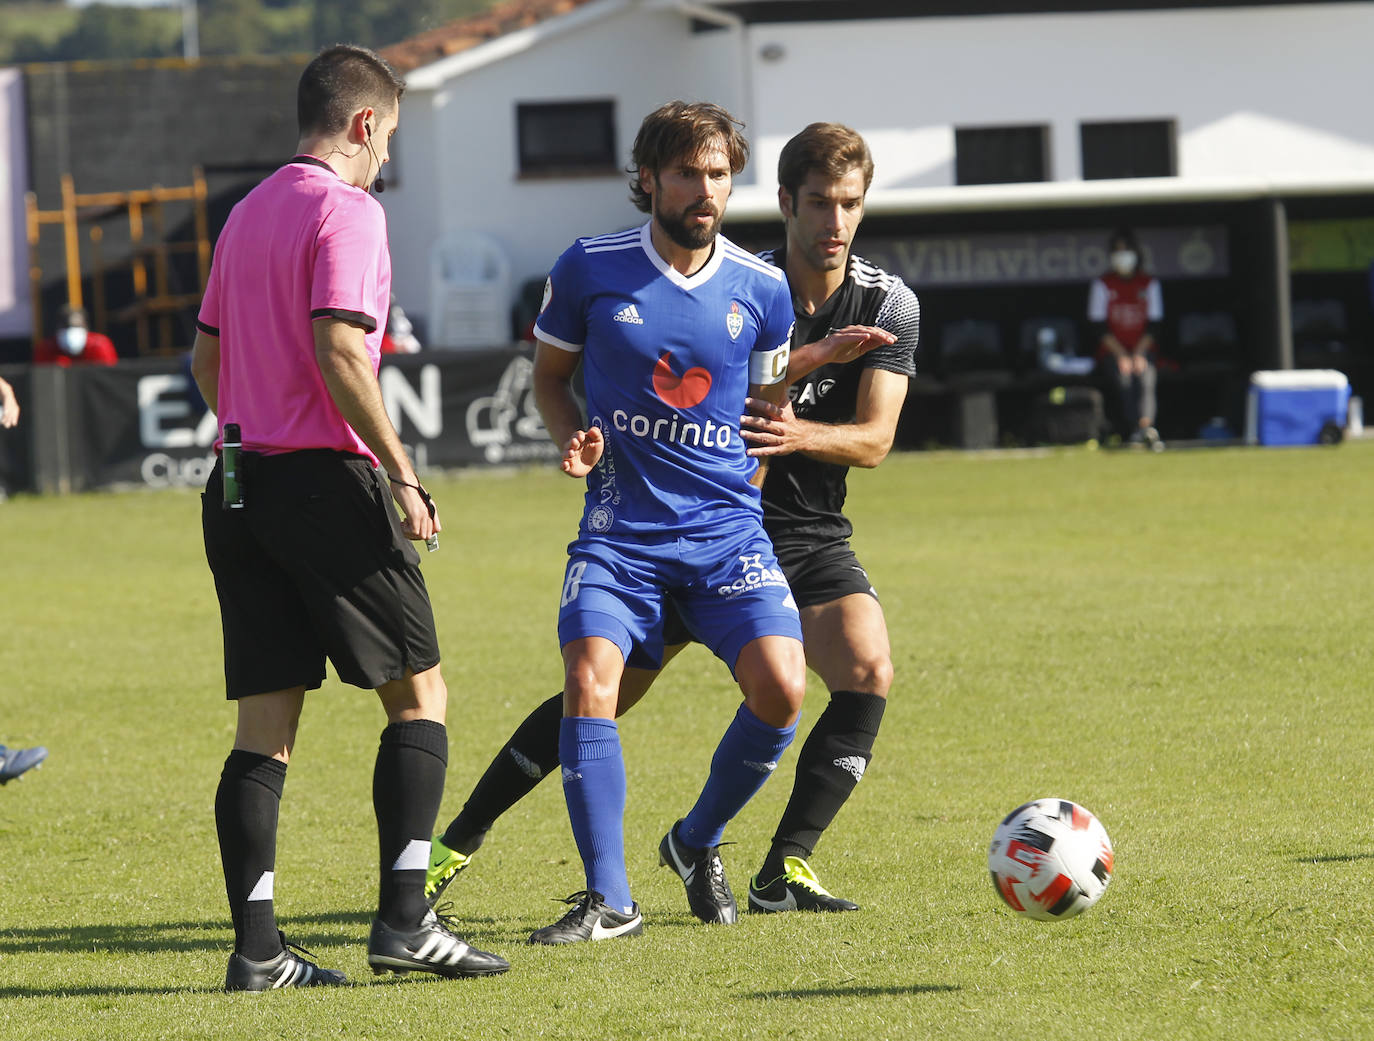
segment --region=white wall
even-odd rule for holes
[[[28,188],[27,175],[28,168],[24,114],[23,80],[19,69],[0,69],[0,143],[5,148],[6,162],[0,162],[0,337],[21,337],[31,333],[32,318],[28,272],[29,262],[23,197]]]
[[[386,191],[383,201],[388,212],[396,294],[408,313],[427,314],[428,256],[431,243],[446,230],[474,230],[490,235],[507,249],[517,287],[524,279],[543,276],[557,257],[576,237],[604,233],[639,224],[645,219],[629,200],[628,176],[520,180],[519,176],[515,112],[517,103],[613,98],[616,106],[618,149],[625,163],[643,116],[660,104],[671,99],[713,100],[740,115],[745,93],[738,73],[741,35],[728,30],[692,35],[685,17],[677,12],[630,9],[552,39],[534,48],[473,70],[433,91],[408,91],[402,103],[402,123],[397,135],[405,164],[399,189]]]
[[[1320,4],[1299,6],[755,25],[749,31],[759,135],[754,142],[761,167],[771,169],[786,138],[816,119],[844,121],[866,133],[875,152],[877,187],[947,186],[953,183],[953,127],[1033,123],[1051,126],[1051,176],[1060,181],[1080,178],[1079,121],[1175,118],[1178,124],[1180,177],[1276,175],[1374,171],[1374,123],[1367,108],[1374,91],[1374,64],[1368,57],[1374,38],[1374,4]],[[758,57],[765,48],[780,48],[784,57],[770,62]]]
[[[628,202],[626,177],[520,181],[516,171],[515,104],[521,101],[615,98],[623,161],[644,113],[674,97],[718,101],[746,121],[755,157],[739,181],[745,192],[771,194],[778,152],[790,135],[816,119],[843,121],[864,132],[875,152],[877,190],[952,186],[954,126],[1047,123],[1051,128],[1051,176],[1068,182],[1080,178],[1078,126],[1084,120],[1176,119],[1182,178],[1374,174],[1374,120],[1367,109],[1374,94],[1374,3],[780,24],[693,34],[683,13],[633,4],[620,9],[607,0],[603,17],[584,16],[577,26],[520,51],[509,39],[496,44],[515,52],[446,79],[434,90],[413,90],[403,103],[401,186],[384,199],[391,221],[397,295],[408,311],[425,315],[429,244],[444,230],[467,228],[489,233],[509,251],[516,281],[541,276],[574,237],[631,226],[644,218]],[[761,57],[776,47],[781,58]]]

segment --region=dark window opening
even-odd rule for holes
[[[1080,124],[1082,175],[1085,180],[1124,178],[1177,176],[1176,125],[1172,119],[1147,121],[1094,122]]]
[[[1048,179],[1048,127],[1043,125],[1026,126],[955,128],[955,163],[956,185],[991,184],[1044,181]]]
[[[614,101],[595,101],[548,103],[518,103],[517,108],[517,134],[520,176],[556,176],[619,173],[615,135]]]

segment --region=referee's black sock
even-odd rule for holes
[[[379,918],[392,929],[409,930],[417,926],[427,910],[424,888],[432,830],[442,797],[447,760],[447,733],[444,724],[425,719],[391,723],[382,732],[374,771],[373,798],[378,827],[380,857]]]
[[[227,896],[235,935],[235,952],[256,962],[270,959],[282,950],[273,909],[273,889],[277,823],[287,764],[273,758],[235,748],[226,759],[215,798],[215,815]]]
[[[887,700],[877,695],[850,691],[835,691],[799,752],[793,789],[767,856],[758,875],[763,885],[784,874],[783,858],[790,855],[807,859],[861,778],[872,757],[872,750]]]
[[[560,761],[558,745],[563,708],[563,693],[561,692],[534,709],[519,726],[477,782],[462,809],[445,831],[441,839],[446,846],[461,853],[470,854],[480,847],[493,823],[504,813],[535,788],[543,777],[558,767]]]

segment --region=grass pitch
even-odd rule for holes
[[[1374,837],[1371,833],[1371,594],[1374,578],[1374,443],[1329,449],[1015,455],[907,454],[850,479],[856,547],[884,597],[898,674],[873,767],[812,860],[829,887],[864,906],[857,915],[744,917],[736,928],[704,927],[689,916],[678,879],[655,865],[658,838],[690,804],[737,699],[724,668],[695,647],[621,725],[631,783],[625,833],[631,880],[647,918],[644,937],[561,950],[526,947],[528,932],[555,919],[582,878],[557,784],[546,783],[502,821],[451,893],[470,939],[511,959],[512,972],[491,981],[372,980],[364,954],[377,870],[369,775],[382,718],[373,696],[331,682],[309,698],[282,809],[276,898],[287,934],[359,984],[343,991],[228,995],[219,992],[231,938],[215,842],[211,802],[234,722],[221,693],[218,618],[198,535],[198,497],[183,492],[18,499],[0,506],[0,742],[51,748],[46,766],[0,791],[0,1036],[7,1038],[978,1038],[1317,1038],[1374,1036]],[[581,501],[573,481],[539,471],[433,480],[445,527],[442,551],[425,559],[450,689],[451,761],[444,821],[524,712],[561,685],[553,620],[565,548]],[[1117,875],[1097,908],[1066,924],[1023,921],[1001,907],[985,874],[985,847],[999,818],[1022,801],[1047,794],[1076,799],[1101,817],[1117,849]],[[790,787],[795,745],[775,778],[731,826],[724,858],[738,894],[759,862]],[[825,704],[814,680],[802,729]]]

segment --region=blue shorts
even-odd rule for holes
[[[770,542],[760,524],[733,533],[609,540],[583,538],[571,545],[560,600],[558,631],[561,645],[590,636],[603,637],[618,645],[629,667],[657,669],[662,661],[664,612],[669,594],[695,637],[733,670],[742,648],[753,640],[770,634],[801,640],[800,615]]]

